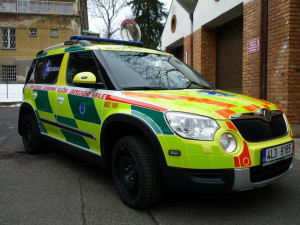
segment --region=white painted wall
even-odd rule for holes
[[[243,0],[221,0],[217,1],[211,0],[198,0],[198,3],[195,9],[194,14],[194,31],[195,31],[201,28],[202,26],[211,21],[243,2],[245,1]]]
[[[189,15],[185,9],[175,0],[173,0],[170,10],[164,29],[161,40],[162,41],[161,46],[163,51],[167,46],[168,46],[180,39],[187,36],[192,33],[191,32],[192,28],[191,27],[191,21]],[[171,21],[172,17],[175,13],[177,20],[177,24],[176,29],[174,33],[172,33],[171,28]]]
[[[191,21],[189,15],[185,9],[175,0],[173,0],[169,14],[165,26],[162,36],[161,41],[162,39],[162,50],[174,43],[180,39],[185,37],[189,35],[193,32],[198,30],[204,25],[220,16],[231,9],[244,2],[244,4],[251,0],[221,0],[217,1],[213,0],[198,0],[198,2],[194,12],[194,16],[193,29],[191,27]],[[171,20],[174,13],[177,18],[177,25],[176,30],[173,34],[171,31]]]

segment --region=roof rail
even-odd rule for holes
[[[48,50],[53,49],[58,47],[67,45],[80,44],[83,46],[93,46],[89,41],[85,40],[70,40],[68,41],[64,41],[66,42],[57,45],[51,46],[39,51],[37,54],[38,55],[42,54],[43,53]]]
[[[130,41],[118,40],[114,39],[100,38],[89,36],[83,36],[78,35],[74,36],[71,36],[70,38],[71,42],[73,40],[79,40],[77,41],[84,40],[94,42],[104,43],[119,44],[128,45],[132,46],[143,47],[143,43],[142,42]]]

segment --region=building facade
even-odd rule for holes
[[[173,0],[172,4],[162,37],[162,49],[175,55],[198,71],[214,84],[217,88],[243,94],[273,102],[279,105],[287,114],[295,136],[300,137],[300,0]]]
[[[70,38],[70,36],[80,34],[81,29],[88,29],[87,13],[86,4],[74,0],[46,1],[41,0],[0,0],[0,28],[1,36],[0,59],[0,82],[19,83],[24,83],[25,77],[33,59],[39,50],[62,43]]]

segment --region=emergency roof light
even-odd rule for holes
[[[75,35],[70,37],[70,40],[83,40],[95,42],[104,43],[118,44],[125,45],[135,46],[139,47],[143,47],[143,43],[142,42],[130,41],[118,40],[114,39],[100,38],[89,36],[85,36]]]

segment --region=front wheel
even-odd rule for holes
[[[26,152],[32,154],[36,154],[42,151],[44,146],[42,141],[38,125],[34,117],[30,114],[26,114],[23,119],[22,124],[22,138],[24,147]]]
[[[149,207],[160,201],[163,193],[163,184],[162,177],[159,166],[153,152],[148,142],[142,136],[127,136],[120,139],[115,146],[112,159],[112,169],[113,177],[117,187],[117,190],[123,202],[130,207],[136,209],[141,209]]]

